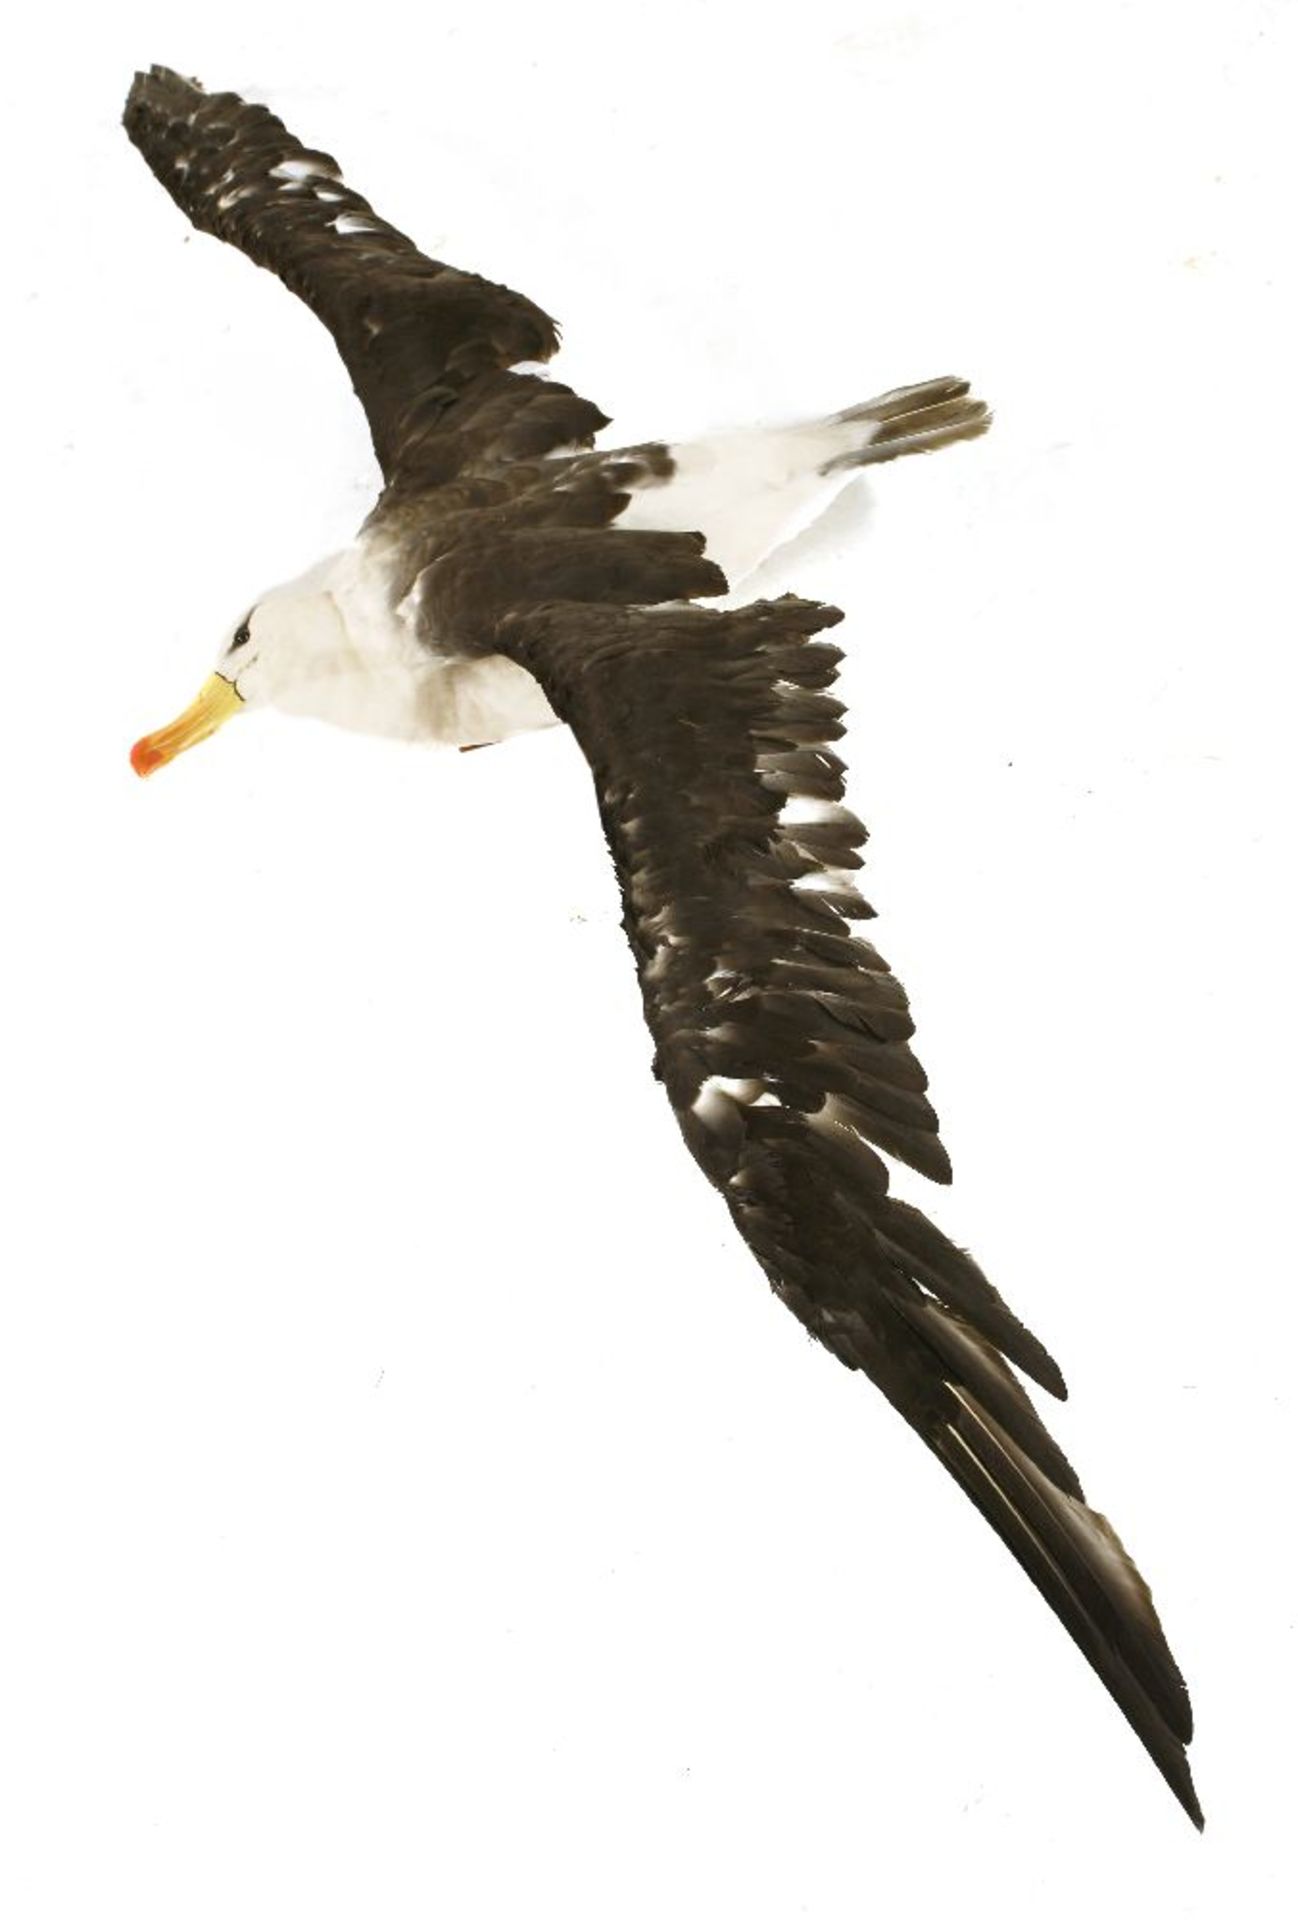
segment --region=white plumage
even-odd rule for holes
[[[557,723],[553,709],[534,677],[500,654],[473,661],[451,653],[440,659],[419,636],[414,594],[396,599],[390,582],[397,557],[392,534],[381,523],[298,578],[263,593],[249,615],[251,638],[237,648],[228,642],[217,667],[249,705],[267,704],[355,731],[447,747],[483,745]],[[701,531],[707,549],[736,591],[770,556],[813,524],[864,465],[881,422],[862,409],[818,422],[723,432],[667,447],[672,470],[665,480],[647,476],[635,483],[617,524],[628,531]]]

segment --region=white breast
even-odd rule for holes
[[[457,747],[491,743],[518,732],[557,724],[557,719],[538,683],[526,670],[500,655],[471,660],[442,656],[416,637],[409,601],[392,601],[390,554],[382,531],[363,536],[331,562],[324,579],[327,595],[339,618],[340,638],[325,666],[276,703],[286,708],[369,734]]]

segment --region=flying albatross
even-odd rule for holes
[[[841,612],[791,595],[741,606],[696,605],[732,592],[774,548],[808,525],[860,468],[981,435],[990,417],[961,379],[931,379],[806,425],[610,451],[593,447],[608,417],[566,386],[519,365],[547,362],[559,347],[556,324],[519,293],[428,258],[343,182],[333,158],[302,146],[267,108],[156,68],[135,78],[123,116],[129,136],[188,219],[276,273],[330,329],[368,419],[384,490],[351,546],[260,598],[231,627],[213,673],[182,717],[136,744],[131,761],[145,775],[247,708],[266,705],[380,734],[470,748],[561,720],[589,760],[662,1081],[685,1139],[782,1302],[840,1362],[867,1375],[920,1435],[1021,1563],[1113,1696],[1186,1812],[1203,1824],[1189,1769],[1190,1703],[1143,1579],[1042,1423],[1017,1374],[1063,1399],[1061,1371],[971,1259],[915,1208],[890,1196],[886,1154],[942,1184],[951,1178],[903,990],[878,952],[850,929],[870,912],[854,886],[865,829],[843,805],[842,706],[830,693],[841,652],[820,637]]]

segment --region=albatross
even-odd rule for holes
[[[942,1184],[951,1178],[902,985],[852,923],[872,915],[855,885],[866,830],[844,803],[843,706],[831,693],[841,652],[822,637],[841,611],[794,595],[734,605],[735,592],[769,554],[810,524],[861,469],[981,436],[990,416],[961,378],[930,378],[809,423],[607,450],[594,443],[608,416],[539,370],[559,348],[557,325],[522,294],[428,257],[347,185],[329,154],[303,146],[267,108],[156,67],[135,77],[123,116],[128,135],[188,219],[278,275],[329,328],[366,415],[384,486],[352,544],[240,610],[195,701],[178,719],[135,744],[131,763],[146,776],[238,715],[266,706],[377,734],[469,750],[565,722],[589,762],[662,1083],[686,1143],[781,1301],[829,1352],[882,1391],[998,1533],[1102,1680],[1190,1819],[1203,1825],[1187,1759],[1191,1706],[1144,1580],[1043,1423],[1019,1376],[1064,1399],[1061,1370],[969,1256],[919,1210],[890,1194],[889,1157]]]

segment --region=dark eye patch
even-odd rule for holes
[[[229,650],[233,651],[248,643],[250,636],[250,624],[251,614],[242,623],[231,640]]]

